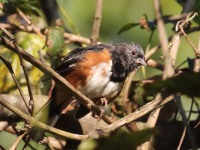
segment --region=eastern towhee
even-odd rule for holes
[[[63,62],[56,70],[60,75],[64,77],[67,81],[95,103],[100,105],[109,103],[117,97],[121,91],[125,80],[131,71],[137,70],[140,65],[147,66],[144,58],[144,54],[143,50],[139,44],[133,43],[121,43],[119,44],[100,44],[82,48],[77,48],[70,52],[66,57]],[[62,88],[57,85],[55,85],[52,91],[50,99],[51,100],[50,107],[50,116],[55,115],[61,114],[63,110],[74,98],[68,95]],[[77,112],[78,117],[86,115],[89,111],[83,105],[79,105]]]

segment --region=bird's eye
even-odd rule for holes
[[[133,56],[137,53],[135,51],[131,51],[131,53]]]

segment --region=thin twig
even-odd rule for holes
[[[41,39],[45,41],[45,37],[41,34],[40,30],[36,27],[34,27],[36,26],[32,24],[32,23],[24,13],[18,8],[17,7],[17,11],[20,16],[20,17],[24,19],[29,26],[30,24],[32,28],[35,32],[36,33],[41,37]]]
[[[194,68],[194,72],[199,72],[200,70],[200,57],[196,55],[195,60]],[[197,53],[200,54],[200,36],[199,38],[198,46]],[[195,128],[200,125],[200,121],[195,125],[194,129]]]
[[[97,43],[99,39],[100,26],[101,24],[102,14],[103,0],[96,0],[96,6],[94,20],[92,29],[91,40],[91,45],[93,45],[97,44]]]
[[[13,40],[15,37],[13,35],[0,25],[0,29],[11,39]]]
[[[14,72],[11,65],[11,62],[8,61],[1,56],[0,57],[0,58],[4,63],[10,72],[11,75],[14,81],[21,96],[27,109],[30,114],[31,114],[31,112],[27,103],[26,97],[25,97],[23,92],[18,81],[17,80]]]
[[[24,62],[21,54],[19,50],[18,46],[16,42],[16,41],[15,39],[13,43],[15,47],[15,48],[17,51],[17,53],[19,57],[20,63],[22,67],[25,77],[28,89],[30,99],[29,102],[29,107],[28,108],[30,113],[31,111],[31,116],[33,114],[34,104],[33,95],[33,91],[32,93],[30,81],[29,79],[27,70],[24,64]]]
[[[189,138],[192,148],[192,149],[196,150],[197,149],[196,144],[194,138],[194,137],[190,128],[188,125],[188,121],[183,108],[181,103],[180,96],[179,96],[177,97],[176,98],[176,102],[180,113],[182,117],[183,122],[186,128],[186,130],[188,134]]]
[[[122,101],[127,115],[128,113],[129,115],[128,109],[127,111],[126,107],[128,100],[129,90],[131,86],[132,80],[135,74],[135,72],[132,72],[129,76],[125,83],[123,92],[123,96],[122,99],[123,97]]]
[[[189,13],[186,19],[184,20],[180,20],[182,21],[177,22],[176,29],[177,32],[180,28],[181,33],[185,36],[185,37],[188,42],[191,46],[196,55],[200,55],[200,54],[198,54],[197,50],[192,42],[185,32],[184,29],[184,25],[187,25],[196,15],[197,17],[197,13]]]
[[[145,60],[151,59],[150,58],[160,47],[160,45],[158,45],[154,47],[149,50],[145,55]]]
[[[181,147],[184,139],[185,137],[186,129],[187,129],[186,125],[185,125],[181,138],[179,142],[179,144],[177,150],[180,150]],[[191,103],[190,111],[187,119],[187,126],[189,124],[190,118],[191,116],[194,103],[194,98],[192,98]]]
[[[128,78],[125,83],[123,93],[122,100],[124,109],[126,113],[126,115],[128,115],[132,113],[132,112],[129,107],[130,107],[130,104],[128,99],[129,91],[129,90],[131,86],[132,80],[136,72],[134,70],[128,77]],[[134,131],[138,131],[137,124],[136,126],[135,122],[130,123],[132,124],[128,124],[128,128],[129,127]]]
[[[31,140],[31,136],[28,136],[26,140],[22,149],[24,150],[28,147],[26,146],[30,146],[30,144],[29,144]]]
[[[148,59],[147,62],[148,67],[154,68],[159,70],[163,71],[164,68],[162,64],[152,59]]]
[[[200,124],[200,120],[195,126],[194,128],[197,128]]]
[[[200,70],[200,57],[196,55],[195,60],[194,68],[194,72],[199,72]],[[199,38],[198,46],[197,53],[200,54],[200,36]]]
[[[16,150],[21,140],[26,136],[28,132],[25,131],[23,134],[19,135],[15,142],[13,143],[9,150]]]
[[[41,61],[44,63],[45,63],[45,60],[41,52],[41,50],[38,50],[37,52]]]
[[[68,39],[70,42],[77,42],[89,45],[90,43],[90,39],[77,35],[65,32],[64,35],[63,33],[64,38]]]

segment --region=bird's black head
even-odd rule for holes
[[[123,64],[124,62],[124,67],[130,72],[139,68],[141,65],[146,66],[145,58],[144,57],[144,53],[142,48],[139,44],[135,43],[122,43],[120,44],[116,44],[115,47],[115,51],[118,55],[119,59]]]
[[[146,63],[144,57],[144,53],[142,48],[139,44],[135,43],[122,43],[118,44],[113,44],[112,54],[113,60],[113,77],[117,79],[116,81],[121,81],[125,80],[129,73],[134,70],[137,70],[141,65],[146,66]]]

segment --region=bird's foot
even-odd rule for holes
[[[107,109],[108,107],[108,102],[107,98],[103,97],[101,98],[100,99],[100,105],[104,105]]]
[[[98,115],[96,113],[92,113],[92,115],[93,117],[98,119],[98,121],[102,119],[101,118],[105,115],[105,110],[101,108],[101,106],[96,105],[99,107],[100,111]]]

